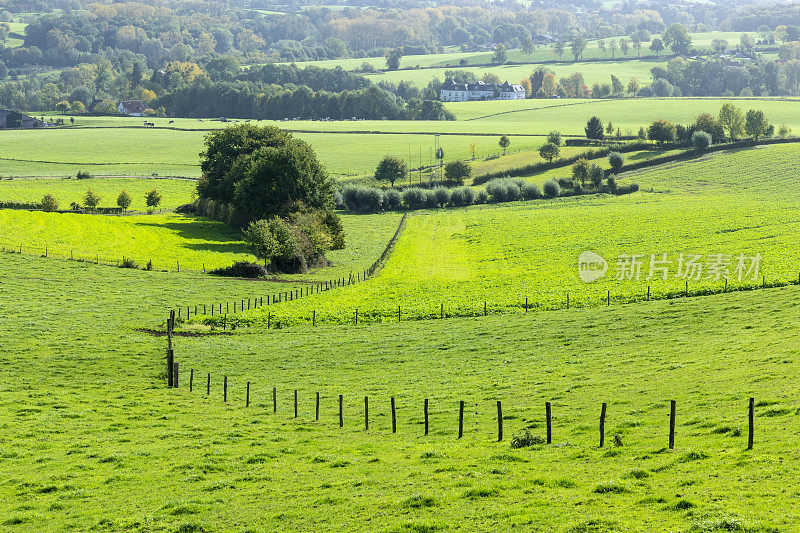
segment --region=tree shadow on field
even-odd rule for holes
[[[162,223],[148,222],[135,222],[134,225],[138,226],[167,229],[181,239],[187,241],[204,241],[202,242],[185,242],[181,244],[183,247],[197,251],[205,251],[221,253],[248,254],[250,250],[246,243],[242,242],[240,232],[219,222],[200,219],[187,219],[187,222],[166,222]]]

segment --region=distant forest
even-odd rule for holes
[[[436,101],[440,79],[423,88],[385,83],[376,85],[364,77],[338,70],[259,67],[264,64],[310,60],[394,56],[442,52],[445,46],[469,50],[529,48],[545,41],[568,45],[572,40],[659,34],[676,25],[688,31],[728,30],[760,32],[782,52],[778,62],[764,60],[747,50],[752,60],[743,65],[730,65],[710,60],[686,61],[653,73],[656,83],[632,94],[648,95],[763,94],[798,94],[800,85],[800,4],[750,7],[710,3],[621,2],[613,7],[594,1],[558,1],[523,5],[514,1],[486,2],[481,1],[441,2],[435,8],[424,2],[355,1],[335,7],[314,7],[301,2],[164,0],[98,3],[78,0],[9,0],[2,3],[0,21],[28,21],[23,46],[0,48],[0,106],[34,111],[49,111],[66,102],[72,111],[91,106],[95,112],[111,112],[119,99],[141,99],[157,113],[192,116],[249,116],[253,118],[451,118]],[[615,86],[584,89],[573,77],[563,90],[576,86],[575,96],[619,96]],[[692,55],[692,48],[675,51],[680,56]]]

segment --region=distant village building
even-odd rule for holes
[[[46,125],[38,119],[20,113],[16,111],[10,110],[0,109],[0,129],[13,128],[25,128],[23,129],[44,127]]]
[[[444,102],[453,102],[483,100],[510,100],[525,99],[526,95],[525,90],[521,85],[506,82],[502,84],[486,83],[482,81],[472,84],[456,84],[452,79],[448,78],[442,86],[440,92],[440,100]]]
[[[131,101],[123,101],[119,104],[117,109],[118,113],[133,116],[139,117],[144,116],[147,108],[141,101],[137,100],[133,100]]]

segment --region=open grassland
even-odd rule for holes
[[[0,296],[5,304],[0,335],[3,384],[0,388],[0,511],[4,530],[52,532],[102,529],[132,531],[476,531],[521,529],[538,532],[789,532],[800,519],[790,481],[800,475],[797,369],[797,287],[588,310],[353,327],[335,326],[205,338],[176,338],[175,349],[182,370],[179,390],[165,389],[161,379],[165,341],[133,330],[163,321],[163,309],[190,298],[211,299],[221,292],[246,298],[254,283],[170,273],[152,273],[0,254]],[[545,400],[553,404],[553,444],[511,450],[508,440],[523,428],[543,437]],[[755,450],[746,451],[747,397],[757,397]],[[676,449],[666,450],[670,398],[678,402]],[[606,448],[598,449],[597,421],[601,402],[608,402]],[[496,443],[495,400],[503,400],[505,441]],[[431,435],[422,438],[422,399],[431,399]],[[466,401],[464,439],[455,440],[458,400]],[[397,398],[398,434],[390,434],[389,396]],[[370,431],[363,431],[363,395],[370,395]],[[344,394],[345,427],[337,428],[337,394]],[[321,392],[321,420],[313,423],[314,393]],[[299,390],[299,419],[291,419],[291,394]],[[278,414],[271,414],[271,387],[278,387]],[[252,381],[250,408],[244,406],[245,380]],[[187,390],[188,369],[196,368],[194,393]],[[228,375],[228,403],[222,401],[222,375]],[[205,398],[205,373],[212,373],[211,397]]]
[[[344,180],[371,175],[380,160],[388,153],[403,158],[412,168],[433,163],[434,134],[439,133],[446,161],[471,158],[470,144],[475,143],[477,157],[482,159],[502,152],[497,144],[500,134],[512,135],[510,151],[534,150],[542,144],[550,131],[557,130],[568,136],[583,136],[585,123],[594,114],[606,123],[610,121],[625,134],[633,134],[656,119],[661,118],[688,125],[699,113],[708,112],[715,116],[724,102],[732,102],[744,110],[761,109],[774,124],[785,123],[800,132],[800,100],[688,98],[683,99],[616,99],[610,100],[562,99],[449,103],[445,105],[460,119],[455,121],[262,121],[253,123],[274,125],[291,131],[311,144],[321,161],[332,174]],[[141,128],[142,119],[115,117],[78,117],[74,128],[0,132],[0,174],[4,176],[73,176],[81,169],[96,175],[177,176],[200,177],[199,155],[207,131],[231,125],[218,121],[187,119],[152,119],[157,128]],[[538,154],[531,153],[531,161],[538,159]]]
[[[8,24],[10,28],[10,34],[2,44],[4,46],[10,48],[16,48],[22,46],[24,42],[24,37],[26,33],[27,23],[19,22],[11,22],[6,24]]]
[[[239,231],[221,223],[197,217],[181,215],[143,215],[115,216],[32,212],[21,210],[0,210],[0,225],[4,230],[0,238],[0,243],[4,248],[19,251],[21,245],[24,254],[77,259],[115,263],[124,257],[134,259],[142,269],[150,260],[156,270],[185,270],[200,271],[229,266],[239,260],[255,260]],[[343,214],[342,218],[347,244],[346,249],[328,253],[333,266],[308,274],[283,277],[298,281],[319,279],[326,280],[366,270],[376,261],[397,229],[401,215],[396,212],[376,215]]]
[[[196,190],[196,181],[181,179],[113,178],[92,178],[88,179],[62,178],[15,178],[13,179],[0,179],[0,202],[38,203],[45,194],[52,194],[59,202],[60,209],[68,209],[71,203],[83,204],[85,195],[88,189],[95,191],[101,198],[100,207],[117,207],[116,200],[121,190],[125,190],[131,195],[132,203],[129,210],[146,211],[145,193],[153,188],[161,192],[162,200],[158,210],[172,210],[179,206],[192,201]]]
[[[304,322],[316,311],[317,321],[350,322],[357,307],[362,321],[396,321],[398,305],[407,318],[439,316],[441,303],[448,314],[481,315],[486,301],[490,311],[522,311],[526,297],[534,308],[564,308],[569,293],[572,307],[604,304],[609,290],[613,301],[644,299],[650,285],[653,297],[684,292],[686,280],[677,276],[679,255],[699,255],[699,261],[706,266],[716,254],[729,255],[730,288],[762,282],[762,274],[769,280],[796,281],[800,267],[800,253],[793,244],[800,226],[800,197],[795,192],[800,179],[796,169],[797,148],[788,144],[712,155],[687,163],[661,166],[622,176],[622,184],[636,180],[643,192],[619,197],[579,197],[413,213],[388,265],[377,278],[365,284],[270,308],[273,320]],[[577,275],[578,255],[585,250],[593,250],[610,262],[607,277],[592,284],[584,284]],[[740,282],[734,274],[739,255],[761,256],[760,274]],[[637,279],[618,279],[617,258],[624,255],[640,254],[641,276]],[[689,275],[690,290],[721,290],[725,281],[703,271],[698,278]],[[658,269],[648,281],[651,254],[662,260],[665,253],[670,262],[668,280],[663,280]],[[244,319],[258,322],[266,319],[267,310],[245,313]]]

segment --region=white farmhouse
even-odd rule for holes
[[[452,79],[448,78],[442,86],[440,92],[440,100],[444,102],[451,102],[485,100],[510,100],[523,99],[526,97],[525,90],[521,85],[506,82],[502,84],[488,83],[480,81],[474,84],[457,84]]]

